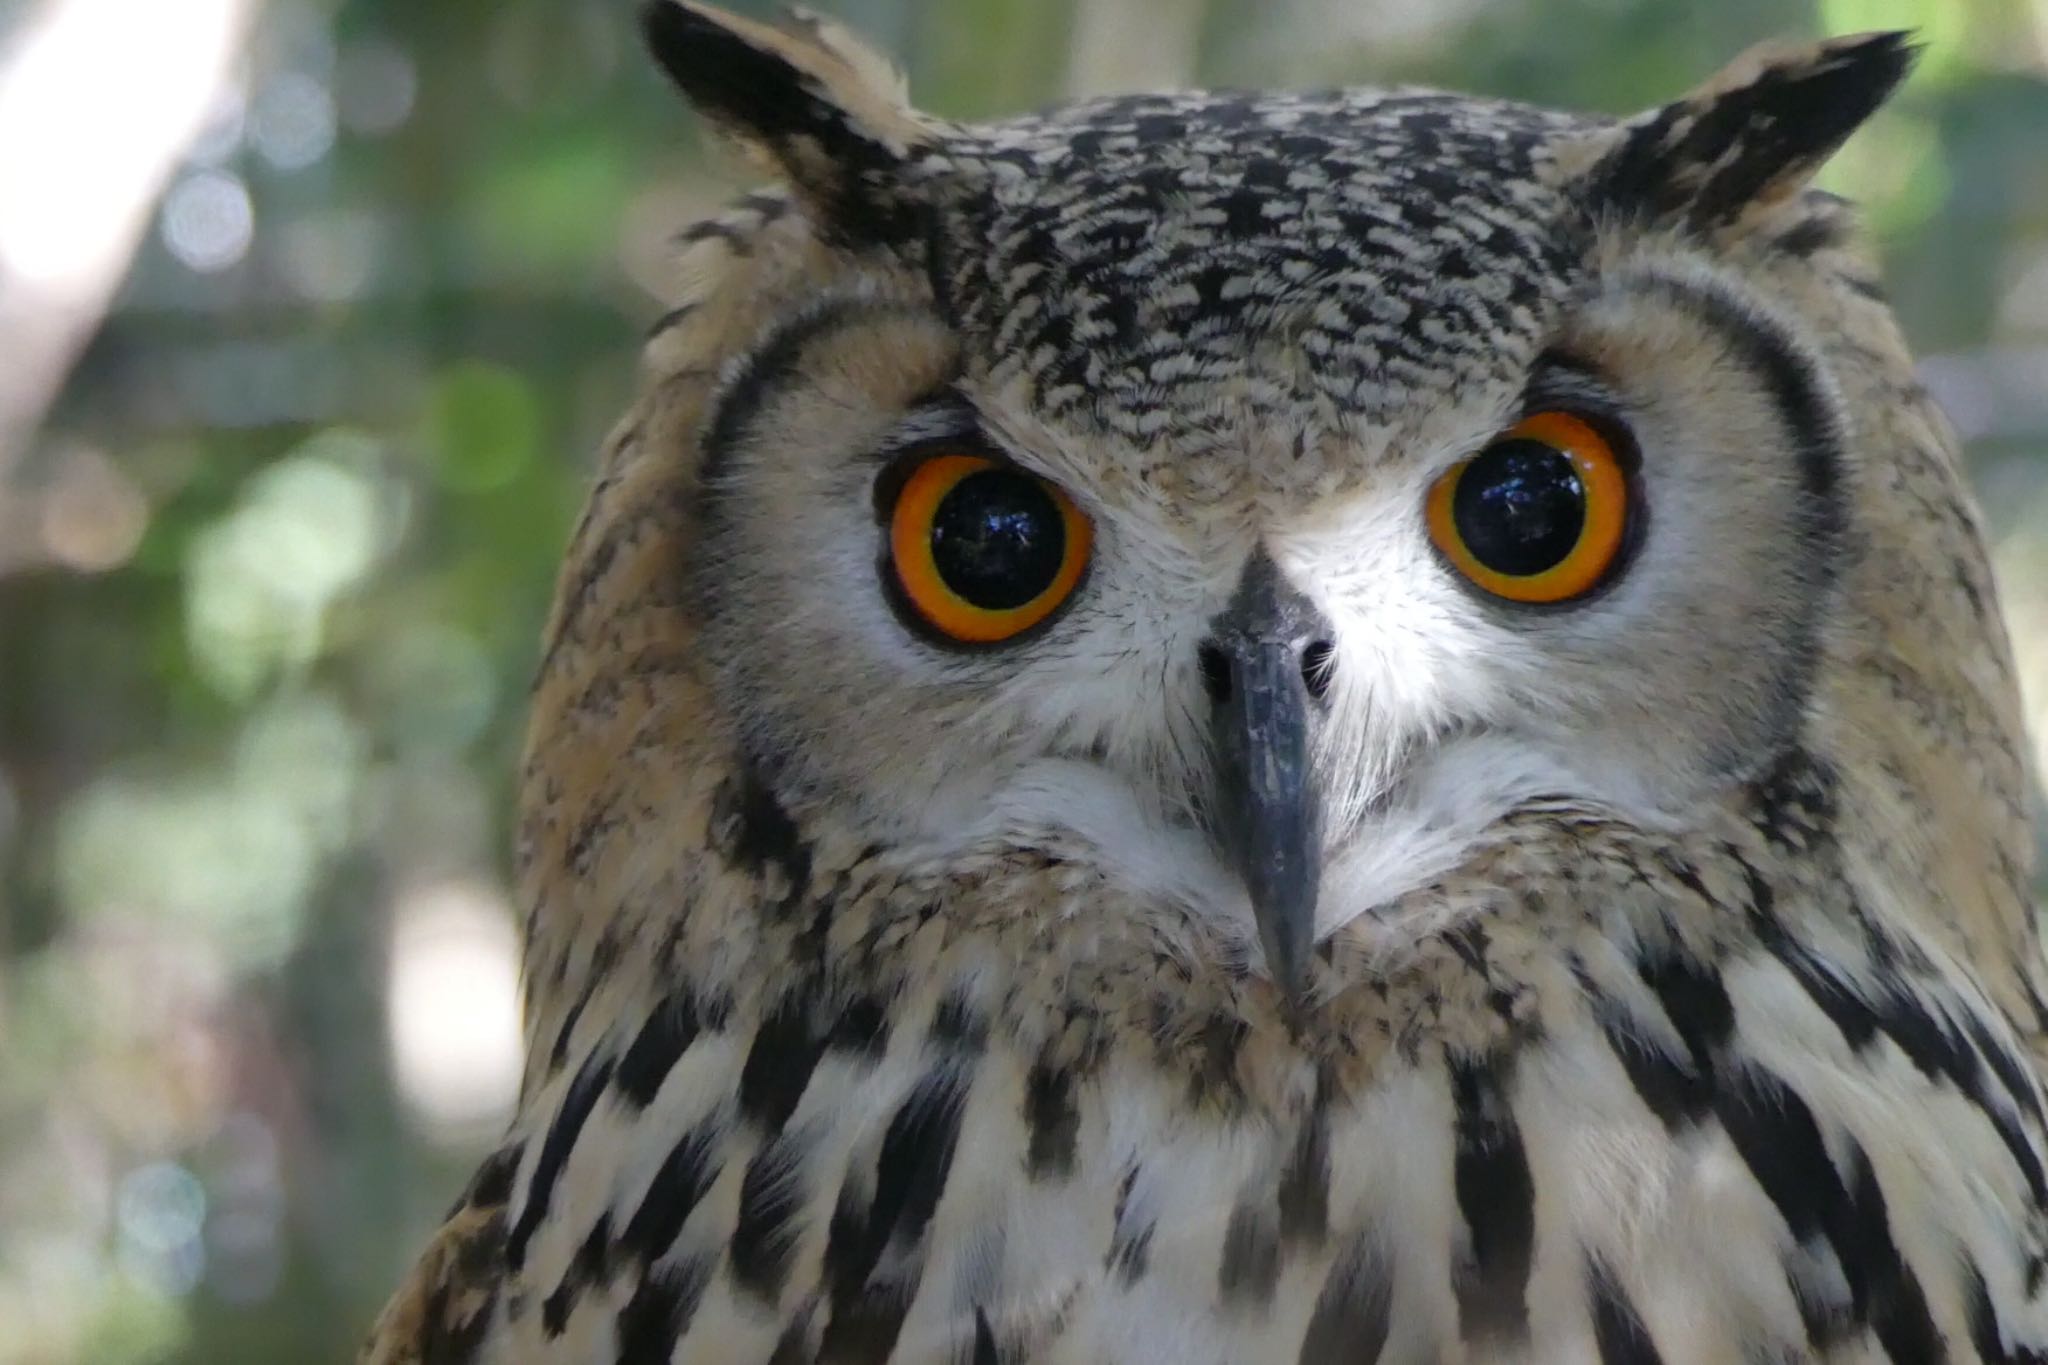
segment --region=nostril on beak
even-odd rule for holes
[[[1234,693],[1236,668],[1229,651],[1211,640],[1198,647],[1198,665],[1205,691],[1213,705],[1222,705],[1230,701]],[[1324,700],[1331,685],[1334,669],[1334,646],[1327,640],[1318,639],[1306,644],[1299,657],[1299,671],[1307,696],[1318,702]]]
[[[1232,664],[1224,650],[1212,642],[1202,644],[1198,650],[1198,663],[1205,691],[1213,704],[1221,705],[1229,701],[1233,693]]]
[[[1309,643],[1302,653],[1300,666],[1304,684],[1310,697],[1319,702],[1324,700],[1331,684],[1334,668],[1334,649],[1330,641],[1318,639]]]

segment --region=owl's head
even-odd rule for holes
[[[958,126],[912,111],[880,64],[816,20],[777,29],[669,0],[644,13],[652,50],[690,98],[788,185],[691,234],[689,301],[652,341],[650,395],[625,431],[565,579],[556,650],[611,652],[542,687],[541,732],[574,733],[573,707],[642,686],[688,688],[687,723],[636,730],[684,769],[727,743],[780,808],[933,866],[1015,847],[1044,851],[1240,928],[1246,955],[1293,979],[1312,941],[1353,920],[1389,919],[1514,815],[1541,804],[1651,828],[1683,828],[1752,790],[1792,753],[1847,767],[1945,762],[1961,731],[1873,748],[1899,688],[1857,673],[1910,660],[1920,688],[1998,742],[2009,719],[1984,621],[1985,574],[1946,449],[1848,233],[1846,207],[1803,182],[1900,80],[1911,54],[1897,34],[1756,52],[1678,102],[1622,122],[1433,92],[1359,90],[1313,95],[1176,94],[1099,100],[998,123]],[[590,608],[594,584],[644,560],[616,608]]]

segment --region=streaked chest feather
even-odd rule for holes
[[[1851,885],[1792,908],[1725,842],[1715,856],[1588,878],[1579,905],[1527,896],[1420,948],[1413,962],[1351,987],[1293,1032],[1162,954],[1108,992],[1085,960],[1050,957],[1020,936],[944,930],[945,913],[857,893],[846,875],[791,899],[781,973],[752,992],[685,974],[638,1006],[598,995],[564,1029],[560,1054],[475,1201],[488,1218],[476,1255],[495,1264],[476,1321],[476,1361],[1988,1361],[2037,1359],[2048,1332],[2042,1289],[2044,1174],[2040,1099],[2005,1022],[1967,978],[1888,928]],[[1722,895],[1720,938],[1677,928]],[[877,953],[917,971],[876,972]]]

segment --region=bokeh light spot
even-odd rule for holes
[[[325,608],[368,573],[385,542],[381,526],[386,510],[372,472],[324,458],[311,443],[251,480],[236,510],[194,538],[186,569],[187,635],[199,670],[228,696],[244,696],[266,677],[310,662],[322,649]]]
[[[370,136],[388,134],[403,125],[414,108],[418,81],[416,66],[404,48],[383,39],[361,39],[346,45],[341,51],[337,67],[336,94],[340,122],[353,133]]]
[[[126,563],[136,550],[148,521],[148,505],[141,490],[106,454],[88,446],[70,450],[61,460],[41,502],[41,528],[45,551],[58,563],[83,572],[105,572]]]
[[[161,217],[161,233],[168,251],[189,268],[200,273],[216,273],[235,265],[246,255],[254,235],[254,210],[246,187],[238,177],[222,171],[208,170],[191,174],[174,186],[165,199]]]
[[[381,715],[399,750],[409,753],[425,750],[457,751],[477,740],[493,716],[497,699],[497,679],[490,659],[473,633],[445,624],[425,621],[397,635],[366,667]]]
[[[430,1137],[459,1142],[503,1124],[516,1097],[524,1057],[520,1018],[518,946],[509,906],[496,888],[477,880],[450,880],[415,886],[401,893],[395,906],[388,984],[389,1034],[400,1092]]]
[[[269,163],[280,170],[298,170],[316,163],[326,156],[334,144],[336,115],[333,101],[324,84],[302,72],[290,71],[276,76],[262,89],[250,108],[249,140]]]
[[[373,279],[391,236],[380,216],[363,210],[341,209],[308,216],[286,225],[279,232],[280,259],[285,274],[300,295],[318,302],[341,302],[363,294]]]
[[[455,364],[439,377],[430,399],[428,439],[436,476],[449,488],[463,492],[481,492],[500,487],[512,481],[538,457],[541,432],[540,403],[525,380],[507,369],[474,360]]]

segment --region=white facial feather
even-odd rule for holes
[[[1333,622],[1338,651],[1317,762],[1333,779],[1326,822],[1330,839],[1316,926],[1318,939],[1363,920],[1366,938],[1396,952],[1465,910],[1434,899],[1425,924],[1403,899],[1456,869],[1493,836],[1503,818],[1538,798],[1650,828],[1670,825],[1674,816],[1650,777],[1597,746],[1577,751],[1537,730],[1516,728],[1546,671],[1544,650],[1485,614],[1428,545],[1419,510],[1426,478],[1409,469],[1348,504],[1337,528],[1277,541],[1293,580],[1314,585],[1312,596]],[[912,860],[940,866],[967,854],[1001,848],[1050,850],[1092,866],[1138,900],[1153,900],[1232,927],[1246,944],[1257,938],[1245,890],[1186,809],[1207,760],[1197,684],[1158,662],[1191,652],[1202,615],[1218,607],[1184,579],[1173,598],[1180,610],[1148,617],[1092,602],[1074,629],[1018,656],[1014,675],[992,694],[981,733],[1006,723],[1032,734],[1065,733],[1064,750],[1091,754],[959,771],[920,803]],[[1187,557],[1159,537],[1128,539],[1103,568],[1103,595],[1119,603]],[[1570,715],[1587,699],[1554,698],[1556,713]]]

